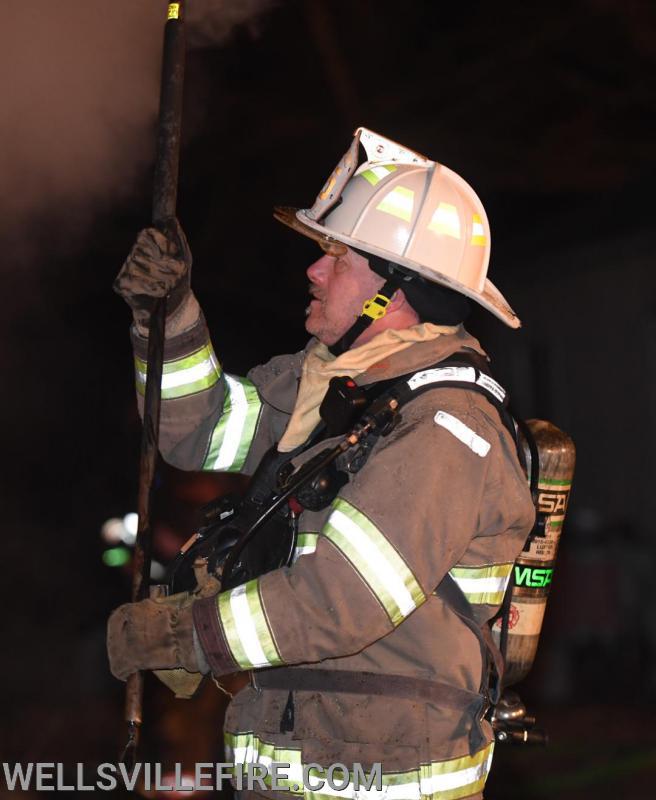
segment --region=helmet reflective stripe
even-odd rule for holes
[[[460,239],[461,233],[460,219],[456,207],[450,203],[444,202],[440,202],[438,206],[435,210],[428,225],[428,229],[433,231],[439,235],[451,236],[456,239]]]
[[[291,213],[289,209],[276,209],[276,218],[311,238],[342,243],[353,248],[399,264],[431,281],[444,285],[477,301],[511,327],[519,327],[520,321],[501,294],[486,278],[490,253],[490,230],[484,207],[471,186],[452,170],[364,128],[358,128],[348,152],[339,163],[312,207]],[[364,145],[368,160],[356,169],[358,143]]]
[[[480,217],[477,213],[473,215],[472,233],[471,244],[483,246],[487,244],[484,227]]]
[[[458,585],[470,603],[475,604],[481,604],[500,605],[506,590],[512,570],[513,562],[509,563],[471,567],[457,566],[451,569],[449,573]]]
[[[262,404],[256,389],[252,382],[243,378],[238,378],[225,374],[226,388],[223,411],[211,435],[208,453],[202,466],[203,470],[238,472],[243,468],[256,428]]]
[[[397,186],[393,190],[386,194],[376,207],[377,210],[387,213],[409,222],[412,216],[414,201],[414,191],[408,188],[401,186]]]
[[[376,186],[381,180],[387,177],[392,172],[396,170],[395,165],[382,165],[380,166],[375,166],[361,171],[359,170],[356,174],[368,181],[372,186]]]
[[[195,352],[182,358],[164,362],[161,389],[161,396],[163,400],[175,399],[200,392],[212,387],[218,382],[221,374],[220,364],[210,343]],[[147,373],[147,362],[135,356],[135,372],[137,392],[144,395]]]
[[[218,617],[233,657],[242,669],[261,667],[276,666],[284,663],[279,654],[267,621],[259,591],[259,582],[256,578],[230,591],[219,594],[217,600]]]
[[[363,514],[344,499],[338,497],[332,504],[333,510],[322,531],[323,535],[335,545],[351,563],[379,601],[395,626],[426,600],[424,593],[408,565],[379,529]]]

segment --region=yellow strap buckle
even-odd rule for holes
[[[374,321],[383,317],[386,313],[392,298],[388,298],[381,294],[377,294],[376,296],[368,300],[363,304],[362,315],[369,317]]]

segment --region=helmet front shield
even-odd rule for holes
[[[366,160],[359,169],[364,170],[383,162],[394,162],[399,164],[418,165],[429,167],[433,166],[434,162],[411,150],[364,127],[358,127],[355,132],[351,145],[334,169],[317,196],[313,205],[304,212],[311,219],[317,221],[324,217],[339,200],[347,183],[358,170],[359,158],[359,146],[362,145],[366,154]]]

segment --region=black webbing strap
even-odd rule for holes
[[[291,692],[330,692],[429,701],[440,707],[462,712],[469,711],[474,716],[474,724],[470,731],[470,750],[472,754],[488,743],[480,725],[489,705],[486,696],[442,682],[402,675],[336,670],[281,667],[256,671],[251,675],[254,688],[285,690]],[[293,699],[289,697],[283,717],[288,732],[289,707],[293,708]]]
[[[535,536],[544,536],[545,515],[539,511],[539,488],[540,466],[539,452],[535,438],[525,421],[517,416],[516,421],[518,429],[522,434],[527,444],[530,455],[530,470],[526,463],[523,450],[519,442],[519,436],[516,440],[518,455],[523,468],[528,474],[531,494],[536,513],[535,521],[524,546],[524,551],[528,550]],[[502,657],[505,661],[507,654],[512,593],[515,582],[515,568],[513,564],[500,611],[497,618],[501,622],[499,647]]]
[[[508,408],[508,397],[504,390],[493,379],[485,358],[472,351],[460,351],[433,365],[401,377],[394,383],[391,391],[399,402],[400,407],[426,391],[442,388],[459,388],[481,394],[497,409],[502,423],[509,433],[516,446],[520,463],[525,467],[518,441],[514,418]],[[409,379],[423,372],[461,367],[474,369],[476,377],[476,382],[454,379],[429,382],[411,389]],[[478,382],[481,375],[491,378],[499,389],[503,391],[504,396],[502,400],[485,385]]]
[[[538,501],[538,489],[540,468],[538,447],[534,437],[528,426],[524,420],[517,418],[517,424],[519,429],[526,440],[531,458],[530,471],[529,477],[531,494],[533,499],[534,504],[537,509]]]
[[[504,669],[503,659],[500,652],[493,639],[491,631],[486,623],[480,624],[476,619],[471,605],[458,585],[448,573],[433,593],[454,611],[467,627],[474,633],[480,644],[483,656],[483,674],[481,682],[481,692],[488,695],[490,703],[494,705],[498,702]],[[493,681],[489,680],[489,672],[492,672]]]
[[[338,356],[347,351],[352,346],[355,341],[375,320],[373,316],[363,313],[356,320],[349,330],[333,345],[328,348],[333,355]],[[388,278],[383,286],[378,292],[376,296],[369,301],[370,304],[377,304],[381,306],[381,309],[385,309],[400,285],[400,280],[397,276]],[[387,300],[387,304],[380,303],[378,299],[379,296]]]

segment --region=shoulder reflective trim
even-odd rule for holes
[[[254,733],[233,734],[226,732],[224,738],[226,757],[227,761],[233,764],[233,776],[238,767],[243,774],[247,774],[247,765],[260,764],[267,768],[267,776],[263,779],[266,785],[271,786],[271,767],[273,763],[290,765],[284,771],[288,777],[278,777],[278,784],[293,794],[303,795],[303,767],[300,749],[278,747],[274,744],[263,740]]]
[[[409,378],[407,382],[410,389],[414,390],[424,385],[446,381],[456,381],[474,383],[476,379],[476,370],[472,367],[467,367],[445,366],[419,371]]]
[[[436,414],[434,418],[435,423],[449,431],[458,439],[462,442],[480,457],[485,457],[489,452],[491,444],[477,434],[463,422],[452,415],[440,410]]]
[[[182,358],[164,362],[161,389],[162,400],[175,399],[197,393],[210,388],[218,382],[221,374],[221,367],[211,345],[209,344],[191,354]],[[147,373],[147,362],[135,356],[135,369],[136,385],[138,393],[144,396]]]
[[[492,394],[501,402],[505,401],[506,393],[500,384],[492,378],[484,373],[480,373],[476,382],[479,385],[483,388],[488,390]]]
[[[337,498],[333,503],[333,510],[322,532],[349,560],[384,608],[393,624],[397,626],[413,611],[427,599],[414,575],[402,557],[378,528],[360,511],[343,499]]]
[[[300,795],[306,800],[332,800],[337,797],[346,800],[354,800],[365,797],[369,800],[458,800],[482,792],[491,766],[494,749],[493,741],[474,755],[421,764],[402,773],[381,772],[381,789],[376,788],[375,782],[369,789],[364,788],[370,772],[365,765],[357,780],[353,773],[348,774],[349,782],[344,788],[332,789],[327,782],[327,768],[319,768],[314,764],[303,764],[301,749],[279,747],[262,739],[253,732],[234,734],[226,732],[224,736],[227,761],[232,763],[246,775],[248,765],[261,764],[269,769],[273,763],[289,764],[288,778],[280,781],[281,785],[288,786],[293,794]],[[345,782],[346,776],[334,771],[332,782],[341,785]],[[315,790],[303,787],[304,776],[310,786],[324,785]],[[270,786],[270,775],[263,779]]]
[[[381,165],[377,166],[374,166],[361,172],[355,173],[369,182],[372,186],[376,186],[381,180],[397,169],[395,165]]]
[[[475,604],[501,605],[512,570],[513,562],[501,564],[467,567],[457,566],[451,569],[449,573],[456,582],[470,603]]]
[[[319,533],[298,533],[297,542],[292,561],[293,564],[300,556],[313,553],[316,551],[317,544]]]
[[[376,209],[409,222],[412,216],[414,201],[414,191],[408,188],[401,186],[397,186],[388,192],[376,207]]]
[[[219,594],[217,598],[218,616],[234,659],[243,670],[258,667],[276,666],[284,663],[279,654],[270,629],[259,590],[259,581],[254,579],[231,590]]]
[[[212,433],[208,453],[202,466],[203,470],[239,472],[243,467],[254,436],[262,404],[255,386],[247,379],[234,377],[226,374],[226,389],[223,412]]]
[[[428,369],[416,373],[408,379],[407,383],[410,389],[415,390],[420,386],[447,381],[456,381],[477,384],[492,394],[499,402],[503,402],[506,396],[506,392],[500,384],[488,375],[481,373],[476,378],[476,370],[472,367],[445,366]]]

